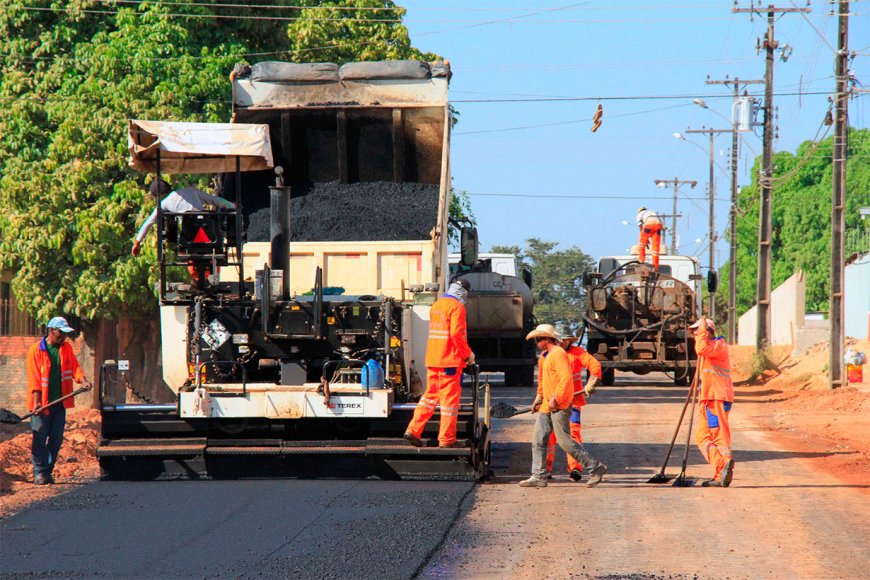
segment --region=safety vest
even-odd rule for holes
[[[45,336],[40,341],[34,344],[29,348],[26,359],[26,367],[28,382],[28,393],[27,400],[28,410],[34,410],[33,401],[33,392],[40,391],[42,404],[50,402],[48,398],[49,392],[49,378],[51,367],[51,361],[46,347]],[[65,341],[59,348],[59,356],[61,368],[61,397],[73,392],[73,380],[77,381],[85,378],[85,374],[76,358],[71,344]],[[63,407],[68,408],[74,407],[74,397],[70,398],[63,401]]]
[[[541,413],[550,413],[549,402],[551,398],[556,397],[560,409],[566,409],[572,402],[575,393],[571,360],[567,352],[560,346],[556,346],[539,358],[539,380],[536,394],[542,398]]]
[[[425,362],[427,367],[434,368],[464,368],[466,359],[472,354],[467,341],[467,327],[465,306],[455,298],[449,295],[445,295],[434,303],[430,310],[429,332]]]
[[[699,357],[703,357],[696,372],[700,373],[699,379],[700,401],[722,400],[728,402],[734,402],[734,391],[731,376],[731,369],[730,358],[727,345],[723,337],[709,337],[707,327],[703,325],[696,330],[695,337],[695,350]]]

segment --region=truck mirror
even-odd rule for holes
[[[477,262],[478,254],[478,236],[476,228],[466,226],[461,229],[460,234],[460,253],[461,251],[460,263],[464,266],[472,267]]]
[[[605,287],[599,287],[591,288],[589,297],[593,311],[601,312],[607,309],[607,296]]]
[[[707,273],[707,291],[711,294],[716,293],[718,286],[718,272],[712,270]]]
[[[522,273],[522,279],[525,284],[530,288],[532,287],[532,274],[531,270],[527,268],[523,268]]]

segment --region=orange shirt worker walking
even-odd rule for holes
[[[600,362],[587,352],[583,347],[574,344],[578,339],[565,329],[558,329],[557,333],[561,336],[561,345],[568,355],[571,365],[574,396],[572,403],[573,407],[569,421],[571,438],[582,445],[581,424],[581,407],[586,405],[586,395],[592,396],[602,376],[602,368]],[[570,478],[577,483],[581,481],[583,468],[582,464],[569,454],[567,458],[567,468]],[[551,478],[557,442],[555,432],[550,437],[547,452],[547,479]],[[538,366],[538,380],[539,390],[542,383],[542,376],[544,355],[542,353]],[[589,378],[585,390],[582,381],[582,373],[584,368],[589,370]]]
[[[466,302],[469,284],[464,280],[450,284],[444,296],[432,305],[430,312],[429,334],[426,353],[427,387],[415,409],[414,415],[403,437],[414,446],[422,446],[421,436],[425,426],[440,402],[440,426],[438,438],[440,447],[452,447],[457,445],[456,433],[461,393],[461,381],[462,371],[466,364],[474,364],[475,359],[467,341]]]
[[[532,476],[518,484],[523,487],[547,487],[545,460],[547,446],[551,433],[555,432],[558,444],[565,452],[584,465],[591,475],[586,487],[593,487],[599,484],[608,468],[586,451],[582,444],[572,439],[569,428],[569,419],[573,410],[574,386],[571,363],[568,355],[560,344],[561,339],[552,325],[542,324],[527,335],[527,339],[535,339],[538,349],[547,355],[543,359],[543,368],[538,388],[538,394],[532,406],[532,412],[538,412],[533,434],[532,445]]]
[[[696,440],[701,452],[714,469],[714,477],[701,485],[708,487],[729,487],[733,477],[734,462],[731,449],[731,434],[729,424],[729,415],[734,399],[734,390],[730,374],[731,368],[728,347],[723,337],[716,337],[713,321],[702,317],[689,328],[695,328],[695,350],[699,357],[699,412],[699,425],[696,434]]]

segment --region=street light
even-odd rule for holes
[[[679,186],[683,184],[690,184],[693,189],[696,186],[697,182],[693,180],[682,180],[675,178],[672,180],[668,180],[658,179],[654,180],[656,187],[663,189],[669,187],[673,187],[674,192],[671,235],[671,247],[670,251],[671,255],[676,255],[677,251],[676,238],[676,221],[678,216],[677,211],[677,202]]]

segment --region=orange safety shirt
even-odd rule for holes
[[[26,368],[28,383],[28,394],[27,398],[28,410],[33,411],[33,392],[41,391],[41,401],[43,405],[49,402],[49,379],[51,367],[51,362],[46,347],[45,337],[29,348],[26,359]],[[59,356],[61,368],[61,397],[73,393],[73,380],[79,381],[85,379],[85,374],[75,356],[72,346],[69,342],[65,342],[59,346]],[[63,401],[63,407],[68,408],[74,407],[74,397],[70,398]]]
[[[601,379],[602,375],[602,368],[599,361],[592,356],[583,348],[577,345],[572,345],[565,351],[568,353],[571,364],[574,397],[572,403],[575,408],[581,407],[586,405],[586,401],[582,379],[582,372],[584,368],[589,369],[591,376],[595,376]],[[543,353],[539,359],[538,368],[538,386],[542,385],[543,363],[547,353]]]
[[[427,367],[434,368],[464,368],[466,360],[472,353],[467,341],[466,307],[458,300],[450,295],[446,295],[432,304],[430,312],[429,332],[425,362]]]
[[[695,350],[699,357],[703,357],[698,370],[701,374],[699,378],[700,384],[700,401],[720,400],[733,403],[734,397],[734,392],[731,374],[730,356],[727,345],[723,337],[711,337],[705,324],[696,330],[695,337]]]
[[[574,386],[571,360],[567,352],[560,345],[548,350],[546,356],[541,356],[539,360],[539,379],[537,393],[542,399],[542,404],[539,410],[542,413],[550,413],[549,400],[555,396],[559,409],[567,409],[571,404],[574,397]]]

